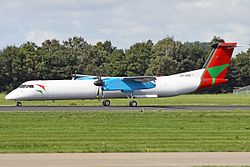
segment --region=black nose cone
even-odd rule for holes
[[[98,80],[94,82],[94,85],[97,86],[103,86],[104,84],[105,83],[101,80]]]

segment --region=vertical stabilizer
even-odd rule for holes
[[[213,86],[217,86],[227,82],[228,80],[229,79],[225,79],[226,73],[227,73],[230,62],[234,48],[236,47],[237,43],[227,43],[223,41],[220,42],[212,45],[213,49],[214,48],[205,64],[203,68],[205,69],[205,70],[201,78],[201,82],[199,86],[198,90],[200,90],[204,88],[208,88]]]

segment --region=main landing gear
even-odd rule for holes
[[[130,92],[130,94],[126,94],[129,101],[129,106],[132,107],[137,107],[137,103],[134,99],[133,92]]]
[[[111,103],[110,100],[104,99],[102,102],[103,106],[107,106],[106,107],[110,106]],[[137,107],[137,102],[134,100],[130,100],[129,102],[129,106],[132,107]]]
[[[22,103],[18,101],[17,100],[16,105],[17,107],[21,107],[22,105]]]
[[[137,106],[137,102],[135,100],[131,100],[130,102],[129,100],[129,106],[132,107],[136,107]]]
[[[110,102],[111,103],[109,100],[105,99],[102,101],[103,106],[110,106]]]
[[[129,106],[132,107],[137,107],[137,103],[134,99],[133,92],[128,93],[130,94],[126,93],[126,95],[129,101]],[[102,96],[103,100],[102,102],[103,106],[110,106],[111,102],[110,101],[106,99]]]

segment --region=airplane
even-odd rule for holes
[[[40,80],[28,81],[22,84],[17,88],[8,94],[4,99],[16,101],[16,106],[22,106],[21,101],[44,100],[58,100],[81,99],[102,99],[103,106],[110,106],[110,98],[128,98],[130,107],[136,107],[137,105],[135,98],[153,98],[177,96],[178,95],[190,93],[207,88],[211,88],[229,82],[225,77],[228,70],[233,51],[237,44],[234,42],[230,43],[220,40],[220,41],[212,45],[212,51],[202,69],[166,76],[145,76],[123,77],[109,77],[82,75],[75,74],[71,80]]]

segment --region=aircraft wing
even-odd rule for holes
[[[96,79],[96,76],[87,75],[77,74],[73,74],[72,76],[72,80],[85,80],[92,79]]]
[[[123,92],[131,92],[135,90],[146,89],[151,89],[155,87],[156,87],[156,83],[150,81],[155,81],[156,79],[156,77],[152,76],[137,76],[133,77],[114,77],[102,79],[104,80],[104,83],[103,90],[108,91],[112,91],[119,90]]]
[[[130,92],[135,90],[144,89],[150,89],[155,87],[157,85],[154,83],[150,81],[156,81],[156,77],[152,76],[137,76],[133,77],[103,77],[103,79],[104,85],[102,86],[103,90],[108,91],[114,91],[119,90],[125,92],[129,91]],[[78,74],[74,74],[72,79],[75,80],[96,80],[97,78],[96,76],[84,75]]]
[[[156,77],[152,76],[137,76],[133,77],[125,77],[120,79],[126,82],[127,81],[133,81],[145,83],[148,82],[157,80],[156,79]]]

